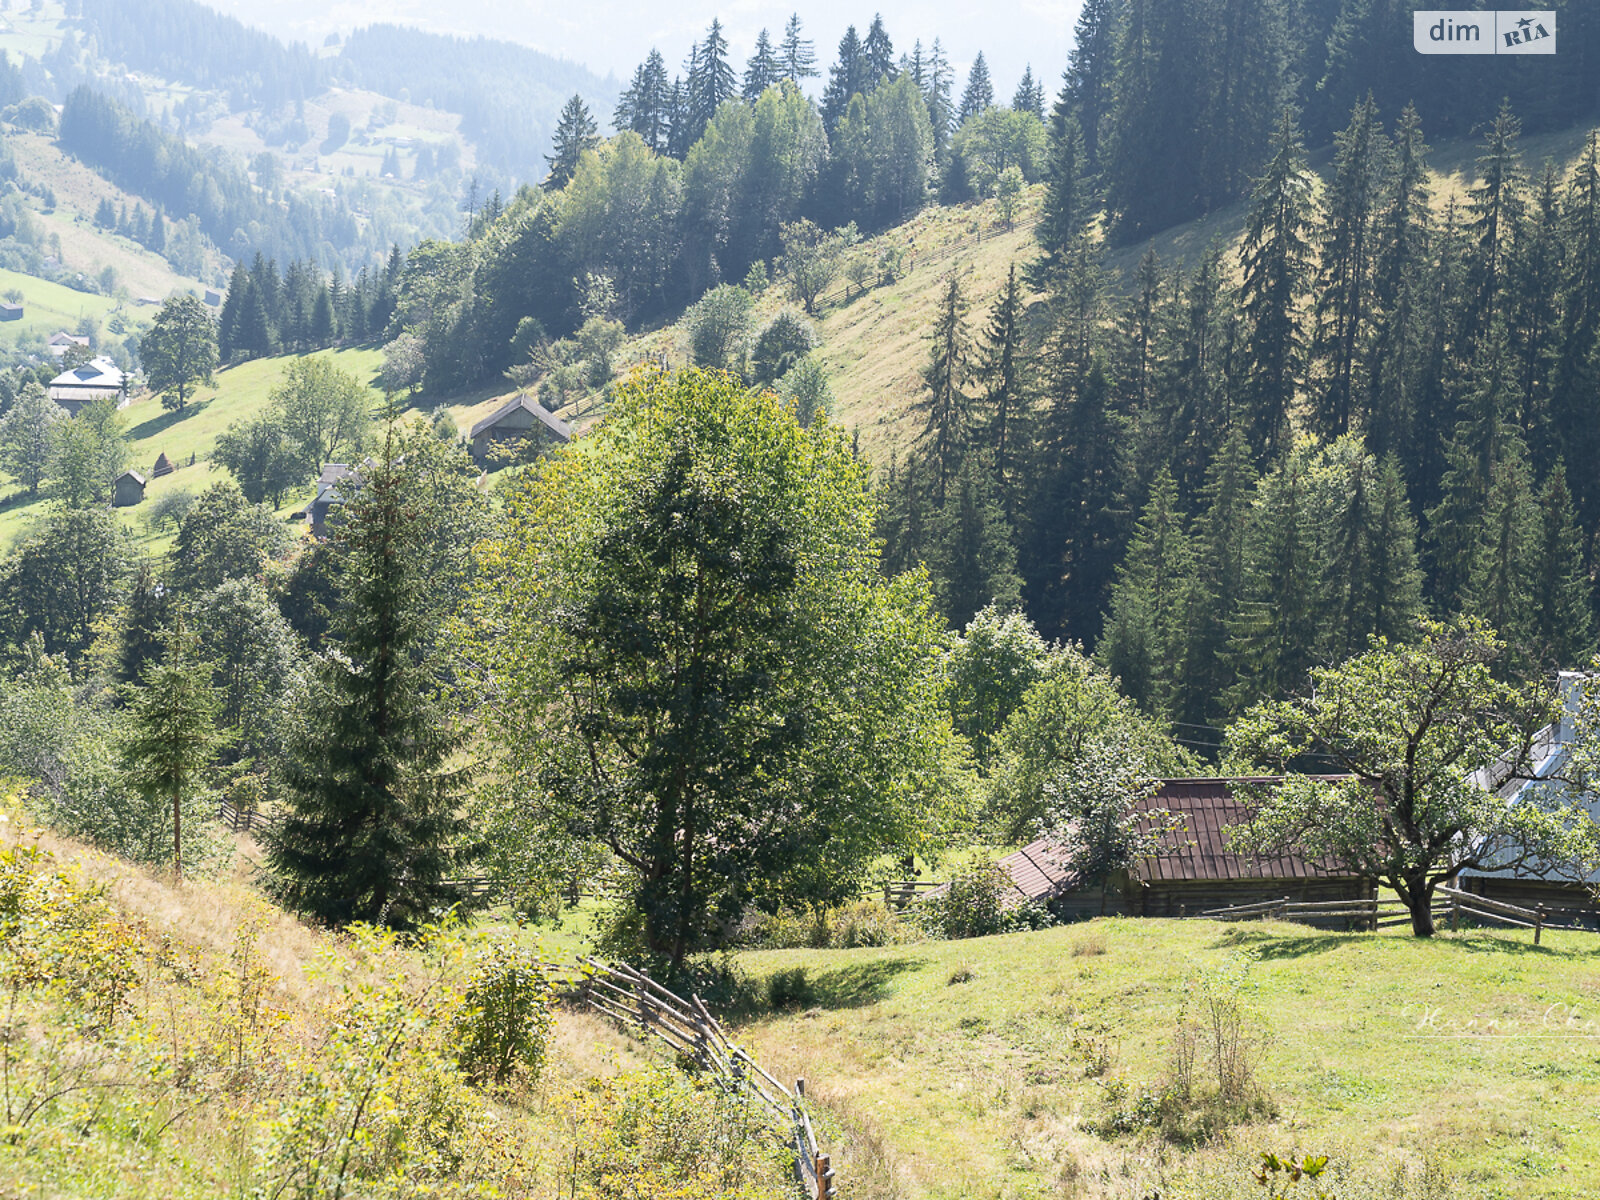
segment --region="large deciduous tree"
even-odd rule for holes
[[[581,444],[552,459],[518,499],[482,598],[484,676],[505,779],[507,844],[524,870],[562,869],[587,848],[603,846],[629,874],[623,919],[640,931],[645,949],[674,961],[723,939],[752,905],[836,901],[855,894],[872,862],[883,852],[911,853],[945,825],[961,786],[961,769],[942,695],[939,628],[922,578],[884,579],[878,569],[865,471],[838,430],[822,422],[806,430],[773,394],[746,392],[724,376],[691,372],[639,377],[620,389],[605,424]]]
[[[182,295],[168,299],[159,311],[150,330],[139,342],[140,357],[149,386],[162,395],[163,408],[181,411],[196,386],[210,383],[218,364],[218,342],[216,325],[202,303],[194,296]]]
[[[1483,623],[1469,619],[1454,627],[1426,622],[1420,643],[1399,647],[1377,637],[1367,652],[1334,667],[1313,669],[1309,698],[1257,705],[1229,730],[1232,751],[1253,767],[1281,770],[1312,755],[1337,770],[1338,778],[1290,772],[1279,784],[1260,790],[1252,820],[1232,835],[1240,849],[1270,855],[1296,846],[1309,857],[1332,856],[1351,870],[1392,887],[1408,907],[1415,936],[1431,936],[1434,891],[1471,867],[1592,862],[1597,848],[1593,821],[1559,789],[1525,789],[1514,805],[1497,793],[1507,781],[1529,775],[1537,735],[1557,714],[1549,689],[1503,682],[1493,672],[1506,647]]]

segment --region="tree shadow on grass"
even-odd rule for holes
[[[1362,940],[1371,935],[1334,931],[1318,931],[1299,936],[1289,936],[1263,931],[1247,930],[1234,926],[1215,942],[1215,948],[1230,948],[1249,947],[1261,959],[1288,959],[1329,952],[1349,943]]]
[[[180,421],[195,416],[206,408],[212,401],[191,401],[181,410],[164,411],[159,415],[148,419],[128,431],[128,437],[133,440],[143,440],[165,431]]]
[[[925,965],[927,960],[921,957],[899,956],[815,972],[803,966],[780,969],[767,978],[761,995],[750,997],[758,1010],[779,1011],[809,1008],[836,1009],[861,1007],[879,1002],[889,995],[891,985],[897,977]]]
[[[1263,960],[1296,958],[1328,952],[1350,943],[1367,941],[1377,936],[1369,932],[1318,931],[1299,936],[1287,936],[1266,931],[1247,930],[1236,926],[1225,932],[1214,944],[1215,948],[1250,948]],[[1520,940],[1505,935],[1514,931],[1476,928],[1450,935],[1441,927],[1431,941],[1437,944],[1455,946],[1469,953],[1539,954],[1561,958],[1576,957],[1600,951],[1600,936],[1596,936],[1594,949],[1588,952],[1551,947],[1549,943],[1533,946],[1531,931],[1515,931],[1528,935]]]

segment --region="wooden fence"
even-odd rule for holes
[[[1319,902],[1296,902],[1286,898],[1209,910],[1194,915],[1200,918],[1228,921],[1271,918],[1275,919],[1315,921],[1346,918],[1354,928],[1374,930],[1410,923],[1409,910],[1401,900],[1356,899]],[[1498,924],[1533,929],[1534,945],[1540,945],[1544,928],[1585,929],[1580,923],[1558,924],[1551,920],[1554,913],[1546,907],[1527,908],[1441,885],[1436,889],[1432,912],[1436,924],[1447,922],[1451,930],[1459,928],[1462,916]]]
[[[795,1176],[807,1200],[829,1200],[837,1196],[830,1156],[821,1153],[805,1101],[805,1080],[797,1080],[793,1092],[758,1065],[745,1049],[732,1041],[697,994],[686,1000],[640,972],[624,964],[607,965],[592,958],[580,958],[577,994],[591,1009],[643,1034],[652,1035],[714,1076],[735,1094],[746,1094],[761,1103],[784,1132],[795,1154]]]
[[[897,880],[886,882],[883,887],[884,906],[897,911],[904,908],[928,892],[946,884],[937,881],[915,880]]]

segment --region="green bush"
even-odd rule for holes
[[[765,949],[841,949],[895,945],[914,939],[920,933],[877,899],[861,899],[841,905],[814,911],[784,910],[760,920],[745,938],[746,944]]]
[[[476,1083],[504,1084],[519,1068],[535,1080],[544,1065],[552,1022],[552,989],[540,956],[508,943],[500,943],[481,954],[464,995],[464,1005],[455,1022],[458,1066]]]
[[[1005,892],[1013,886],[1004,869],[992,864],[974,868],[952,880],[945,891],[924,901],[917,906],[917,918],[931,934],[949,940],[992,935],[1006,931],[1006,916],[1002,902]]]
[[[804,1008],[811,1005],[815,997],[815,992],[803,967],[792,967],[777,971],[767,980],[767,998],[769,1006],[774,1009]]]

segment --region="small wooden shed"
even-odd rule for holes
[[[127,507],[139,504],[144,500],[147,481],[144,475],[130,468],[116,478],[113,485],[113,507]]]
[[[11,322],[23,319],[24,313],[24,307],[21,303],[0,302],[0,322]]]

